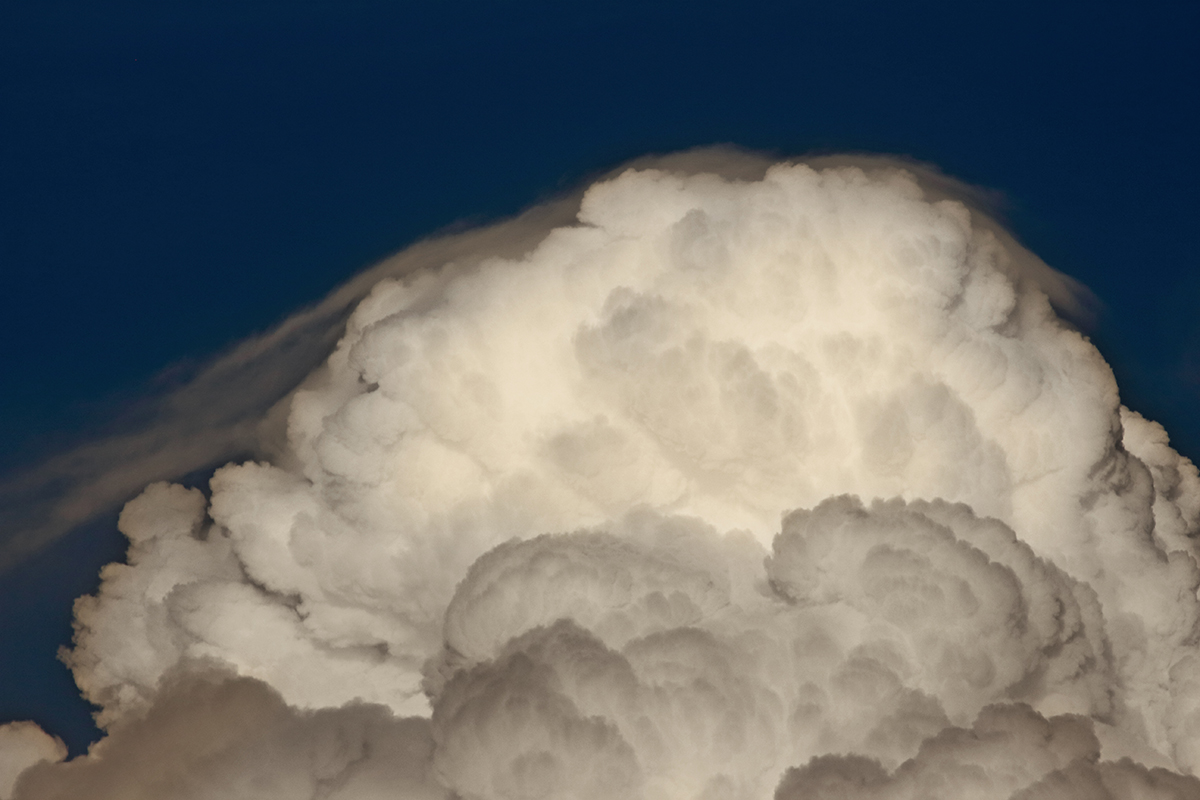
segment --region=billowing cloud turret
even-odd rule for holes
[[[211,495],[159,482],[127,505],[119,525],[131,541],[128,563],[107,567],[99,594],[78,602],[76,646],[66,658],[110,734],[86,757],[61,765],[50,747],[15,783],[15,799],[66,797],[86,780],[91,797],[131,797],[129,785],[159,786],[155,797],[262,797],[701,800],[959,798],[1200,797],[1199,477],[1158,426],[1121,407],[1113,373],[1087,339],[1057,316],[1071,288],[935,175],[874,159],[700,171],[673,162],[625,171],[586,190],[574,224],[556,227],[524,255],[476,256],[378,283],[357,307],[330,359],[276,409],[287,438],[271,460],[228,465],[211,478]]]

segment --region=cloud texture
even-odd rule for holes
[[[618,173],[585,191],[574,223],[556,227],[525,251],[467,257],[377,281],[349,316],[331,356],[273,412],[285,431],[266,460],[225,466],[211,479],[211,494],[157,482],[126,506],[119,525],[131,541],[127,563],[106,566],[99,595],[78,601],[76,647],[65,657],[110,735],[80,760],[28,744],[13,798],[94,797],[738,799],[744,798],[1200,798],[1199,477],[1157,425],[1122,407],[1111,371],[1091,344],[1053,310],[1070,306],[1071,287],[932,175],[869,159],[766,165],[747,159],[710,172],[695,165],[709,156]]]

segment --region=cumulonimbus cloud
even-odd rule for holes
[[[65,656],[109,736],[69,764],[29,725],[0,731],[23,748],[8,767],[15,798],[89,797],[556,798],[1192,798],[1200,796],[1199,476],[1155,424],[1122,407],[1113,375],[1093,345],[1054,311],[1082,312],[1085,295],[1018,245],[947,179],[878,158],[776,163],[708,151],[622,170],[586,189],[571,222],[560,220],[500,253],[504,232],[476,232],[457,256],[389,276],[373,273],[326,360],[275,406],[270,456],[218,469],[205,493],[155,482],[121,512],[128,562],[106,566],[99,594],[78,601],[75,648]]]

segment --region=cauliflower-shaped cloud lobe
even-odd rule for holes
[[[624,799],[1200,797],[1199,477],[1158,426],[1121,406],[1112,372],[1088,340],[1056,314],[1070,287],[934,173],[877,160],[766,164],[745,158],[727,169],[694,169],[685,157],[622,172],[586,189],[574,225],[552,229],[525,255],[473,259],[382,281],[359,303],[330,359],[272,412],[287,428],[276,458],[220,468],[206,492],[156,483],[126,507],[119,524],[131,543],[127,563],[107,566],[99,594],[78,601],[76,646],[66,657],[110,735],[82,760],[32,765],[14,784],[15,799],[58,797],[86,784],[92,797],[128,797],[131,770],[147,769],[161,797],[384,797]],[[261,708],[250,736],[242,707]]]

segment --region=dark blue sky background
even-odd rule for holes
[[[46,454],[103,430],[132,398],[186,376],[187,368],[321,296],[364,266],[441,227],[507,215],[633,156],[725,142],[787,155],[848,150],[901,154],[932,162],[958,178],[1003,192],[1005,213],[1017,236],[1052,265],[1086,282],[1104,304],[1091,335],[1114,366],[1126,404],[1165,424],[1179,450],[1200,456],[1200,327],[1198,102],[1200,7],[1195,4],[965,3],[545,2],[538,0],[475,2],[178,2],[11,0],[0,7],[0,342],[0,470],[13,474]],[[95,733],[54,650],[68,641],[71,599],[95,588],[97,566],[122,554],[112,515],[79,530],[0,580],[0,720],[33,717],[79,752]]]

